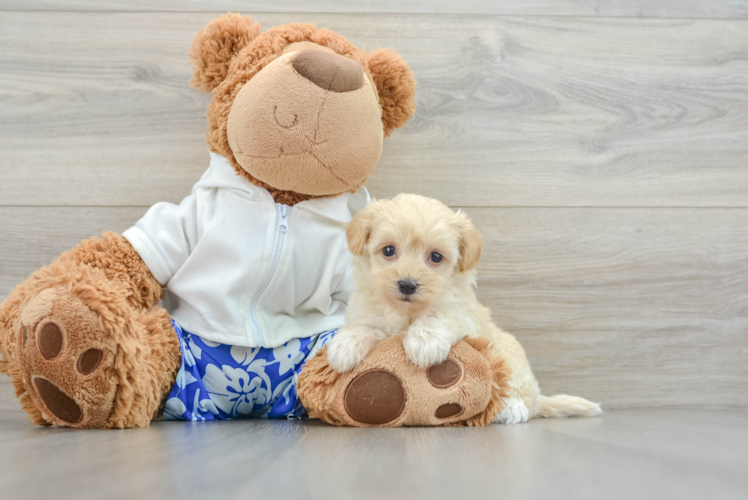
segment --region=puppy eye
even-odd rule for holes
[[[384,256],[387,257],[391,257],[395,255],[396,251],[394,246],[385,246],[382,251]]]
[[[436,252],[432,252],[430,258],[431,256],[431,261],[435,263],[439,263],[443,260],[443,256],[440,253]]]

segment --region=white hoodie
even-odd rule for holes
[[[275,203],[269,192],[238,176],[225,157],[212,153],[210,167],[179,206],[165,202],[154,205],[134,226],[122,234],[133,245],[159,283],[168,287],[165,302],[170,314],[183,329],[210,341],[232,345],[254,347],[276,347],[294,338],[303,338],[343,326],[346,309],[353,287],[350,265],[351,257],[346,245],[345,228],[354,213],[368,204],[370,199],[365,187],[355,193],[300,202],[292,207]]]

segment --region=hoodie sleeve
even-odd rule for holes
[[[198,238],[196,196],[191,194],[178,205],[164,202],[152,206],[142,218],[132,227],[124,232],[123,236],[128,240],[139,254],[155,278],[161,285],[166,286],[171,279],[186,261],[197,243]]]

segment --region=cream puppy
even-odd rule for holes
[[[452,346],[467,335],[488,337],[496,350],[505,359],[512,370],[511,389],[504,409],[494,421],[504,423],[520,423],[534,417],[586,416],[600,413],[599,405],[577,397],[562,395],[550,397],[542,396],[524,351],[516,338],[495,326],[488,309],[479,304],[475,295],[476,273],[484,240],[465,213],[453,211],[439,201],[412,194],[402,194],[391,200],[377,200],[356,215],[347,227],[348,245],[352,253],[356,288],[346,315],[346,325],[329,341],[328,358],[331,367],[341,373],[352,369],[365,357],[377,342],[389,336],[405,332],[404,348],[412,362],[423,368],[442,362],[446,359]]]

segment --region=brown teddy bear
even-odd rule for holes
[[[108,232],[79,244],[17,286],[0,307],[0,370],[11,377],[22,406],[35,424],[91,428],[143,427],[156,417],[207,420],[246,417],[291,417],[300,415],[306,402],[310,414],[334,423],[356,425],[487,424],[500,403],[506,375],[500,361],[489,358],[481,341],[467,341],[455,346],[448,362],[427,372],[410,367],[395,342],[384,343],[353,372],[340,376],[326,367],[324,351],[313,357],[342,323],[352,287],[344,225],[370,200],[363,186],[379,159],[383,138],[406,123],[415,111],[415,82],[408,66],[393,50],[361,51],[340,35],[308,24],[283,25],[261,33],[259,25],[246,16],[229,14],[216,19],[196,35],[189,53],[195,64],[193,85],[214,94],[208,110],[210,167],[181,205],[155,204],[137,224],[121,235]],[[453,392],[465,408],[455,412]],[[163,297],[168,310],[158,306]]]

